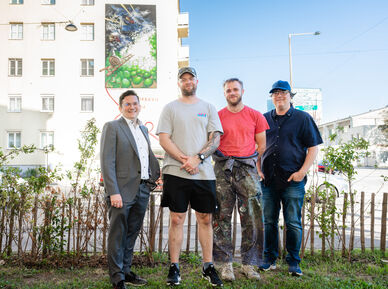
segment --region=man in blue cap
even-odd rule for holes
[[[259,268],[264,271],[276,268],[276,260],[278,256],[278,224],[280,208],[282,204],[284,218],[286,225],[286,248],[288,253],[286,259],[289,266],[289,274],[295,276],[303,275],[299,265],[301,260],[299,254],[302,238],[301,211],[304,199],[305,192],[306,174],[313,163],[318,152],[318,146],[322,141],[319,131],[313,119],[308,113],[295,109],[291,102],[293,95],[289,82],[280,80],[274,83],[270,92],[275,109],[264,114],[270,128],[266,133],[266,149],[261,159],[261,168],[258,168],[262,181],[264,224],[264,262]]]

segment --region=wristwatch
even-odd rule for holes
[[[203,154],[199,153],[197,155],[201,161],[202,164],[205,159],[205,156]]]

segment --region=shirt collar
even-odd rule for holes
[[[135,120],[137,121],[134,121],[123,116],[122,116],[126,121],[128,124],[128,125],[130,124],[134,126],[135,128],[137,125],[141,126],[142,124],[140,120],[138,119]]]
[[[286,116],[291,117],[295,109],[294,108],[292,104],[292,102],[289,109],[284,116]],[[271,113],[272,118],[275,118],[277,116],[276,111],[276,109],[273,109]]]

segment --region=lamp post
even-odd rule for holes
[[[289,52],[289,61],[290,79],[290,83],[291,89],[293,89],[292,72],[292,61],[291,44],[291,37],[294,36],[312,35],[320,35],[320,32],[318,31],[314,32],[302,33],[292,33],[288,34]]]

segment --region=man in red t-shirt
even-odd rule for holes
[[[259,266],[262,260],[263,248],[263,219],[260,201],[261,195],[261,188],[256,164],[258,158],[266,149],[266,131],[269,127],[265,118],[261,113],[243,104],[242,97],[244,91],[242,81],[236,78],[231,78],[224,82],[224,92],[227,102],[227,106],[218,112],[223,127],[224,133],[221,137],[220,145],[214,154],[217,194],[219,205],[219,211],[213,216],[213,255],[214,261],[220,264],[221,279],[232,282],[235,278],[232,265],[233,253],[233,248],[231,234],[231,216],[237,199],[242,231],[241,253],[242,261],[242,273],[250,279],[261,279],[255,267]]]

